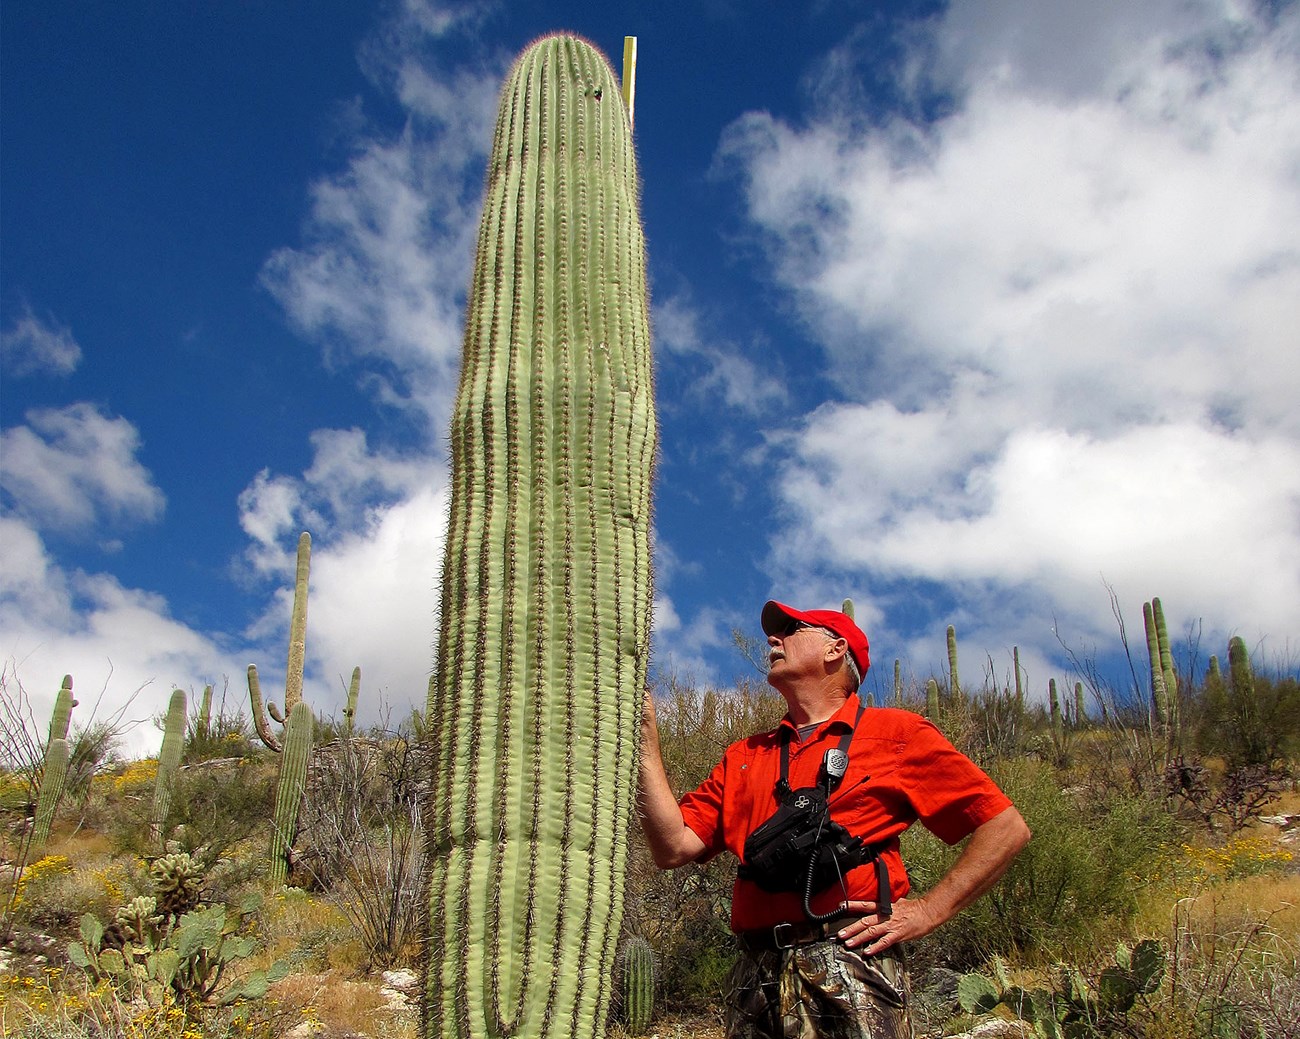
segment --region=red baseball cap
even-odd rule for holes
[[[761,624],[766,635],[783,634],[792,620],[830,630],[847,641],[849,650],[861,673],[864,677],[870,665],[868,640],[865,634],[847,614],[834,610],[821,610],[801,611],[776,601],[768,601],[762,609]]]

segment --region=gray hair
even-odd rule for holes
[[[848,671],[851,684],[850,692],[856,692],[861,685],[861,673],[851,650],[846,648],[845,657],[845,663]],[[823,635],[834,641],[844,640],[844,636],[838,634],[827,628],[813,625],[807,625]]]

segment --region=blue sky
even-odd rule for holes
[[[766,597],[825,607],[851,596],[872,641],[876,682],[943,674],[945,625],[958,627],[967,684],[989,668],[1004,681],[1017,644],[1035,692],[1069,673],[1060,644],[1107,659],[1119,647],[1108,587],[1140,644],[1141,602],[1158,594],[1176,633],[1198,632],[1201,660],[1240,633],[1264,662],[1294,667],[1300,621],[1300,16],[1296,5],[1204,2],[733,3],[119,4],[8,4],[0,31],[0,428],[0,656],[43,718],[63,673],[72,673],[85,711],[156,714],[173,688],[214,684],[239,706],[250,660],[273,691],[282,681],[296,533],[314,534],[306,697],[326,714],[340,710],[343,678],[361,664],[366,720],[422,702],[430,666],[446,495],[446,436],[487,147],[501,75],[528,40],[552,28],[580,32],[620,63],[624,34],[639,37],[636,126],[652,292],[662,456],[656,476],[656,671],[706,684],[755,674],[731,644],[733,629],[755,637]],[[129,736],[128,750],[156,742],[148,723]]]

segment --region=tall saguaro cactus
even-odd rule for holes
[[[51,719],[47,741],[47,746],[50,741],[58,739],[67,739],[70,727],[71,711],[79,703],[73,697],[72,689],[73,681],[71,675],[65,675],[60,689],[56,695],[55,704]]]
[[[175,689],[170,700],[159,757],[150,817],[152,843],[161,848],[163,842],[165,821],[171,804],[174,782],[183,755],[187,705],[187,697],[183,690]]]
[[[429,797],[430,910],[424,1027],[426,1037],[588,1037],[600,1033],[608,1006],[619,929],[646,673],[651,601],[651,474],[656,445],[643,240],[630,126],[616,77],[602,54],[577,37],[556,34],[534,42],[519,56],[503,86],[470,295],[461,379],[451,430],[452,496],[444,563],[438,653],[428,710],[434,781]]]
[[[273,885],[282,886],[287,879],[290,853],[296,832],[301,804],[306,787],[308,764],[312,748],[314,721],[310,708],[300,700],[289,713],[286,723],[277,786],[270,850],[270,878]]]
[[[281,714],[272,702],[264,704],[256,664],[248,664],[247,675],[253,724],[259,737],[268,748],[277,752],[281,749],[280,743],[271,732],[267,713],[284,725],[295,704],[301,702],[305,659],[305,643],[311,548],[311,535],[305,531],[300,534],[297,545],[295,583],[285,680],[284,709]]]

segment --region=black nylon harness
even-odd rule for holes
[[[892,904],[888,866],[880,856],[889,845],[889,841],[867,844],[830,820],[829,798],[847,771],[849,747],[866,707],[862,704],[849,730],[841,738],[837,747],[827,752],[815,786],[793,790],[788,781],[791,734],[789,727],[781,729],[780,772],[774,791],[779,807],[773,817],[756,829],[747,840],[745,861],[740,868],[741,877],[757,881],[767,890],[802,890],[804,915],[812,922],[822,923],[844,915],[849,908],[846,900],[829,913],[817,914],[811,908],[811,897],[829,881],[817,884],[820,862],[824,876],[826,858],[843,885],[842,857],[849,869],[868,863],[874,863],[878,888],[877,911],[881,917],[891,916]],[[815,824],[815,831],[806,831],[798,842],[786,842],[791,847],[808,845],[807,864],[801,885],[792,886],[785,882],[771,886],[771,880],[754,867],[749,849],[761,847],[765,841],[779,840],[801,809],[804,813],[803,826]]]

